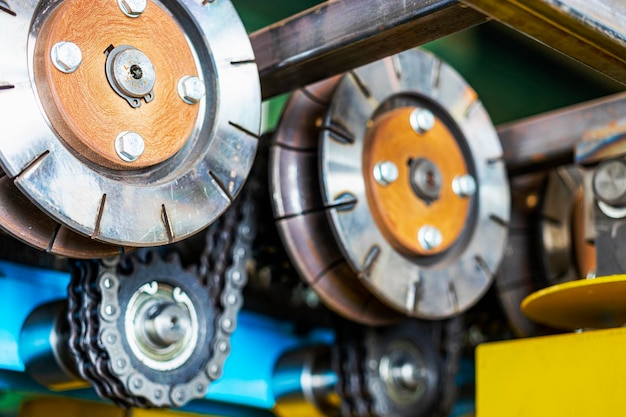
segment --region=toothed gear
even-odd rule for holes
[[[70,346],[80,375],[93,386],[98,395],[124,407],[179,407],[193,399],[204,397],[209,384],[221,376],[224,363],[230,351],[230,337],[237,324],[237,315],[243,303],[242,289],[247,282],[246,264],[251,255],[251,247],[256,231],[253,200],[259,188],[257,183],[251,182],[227,212],[206,231],[206,245],[200,259],[200,266],[184,269],[175,253],[165,261],[155,252],[149,252],[143,261],[137,256],[76,263],[69,288]],[[137,327],[135,318],[149,317],[153,321],[164,304],[171,307],[189,319],[190,328],[181,339],[167,345],[161,345],[148,337],[143,327]]]

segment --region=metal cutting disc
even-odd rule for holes
[[[364,324],[375,325],[385,324],[399,320],[401,316],[375,298],[362,284],[346,262],[334,240],[326,213],[329,208],[323,205],[318,173],[320,121],[328,106],[330,98],[339,78],[334,78],[294,92],[288,102],[275,135],[270,155],[270,182],[272,202],[277,227],[289,256],[302,278],[313,288],[328,307],[347,318]]]
[[[334,235],[350,267],[369,291],[396,311],[419,318],[434,319],[449,317],[465,310],[477,302],[491,284],[503,254],[510,215],[510,196],[500,143],[492,123],[476,94],[453,69],[427,52],[412,50],[355,70],[343,77],[337,86],[327,112],[322,121],[320,170],[323,199]],[[416,110],[431,115],[425,120],[415,122],[413,114]],[[466,182],[459,192],[459,178]],[[395,170],[386,170],[389,162],[395,166]]]
[[[201,2],[191,0],[169,1],[148,0],[144,11],[125,10],[121,3],[107,0],[26,1],[8,0],[0,10],[0,165],[17,186],[37,207],[64,227],[98,241],[123,246],[155,246],[184,239],[214,221],[238,194],[248,174],[256,149],[260,124],[260,93],[258,73],[250,43],[231,1]],[[83,53],[80,60],[70,51],[55,49],[70,42]],[[107,57],[113,53],[117,60],[107,72]],[[134,136],[125,136],[125,132],[135,133],[143,139],[139,143]],[[67,52],[70,58],[57,58]],[[148,87],[134,82],[152,83]]]

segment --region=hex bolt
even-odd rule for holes
[[[143,138],[137,133],[130,131],[124,131],[118,135],[115,141],[115,149],[120,159],[126,162],[135,162],[144,152],[145,148]]]
[[[458,196],[463,198],[467,198],[472,196],[476,193],[477,189],[477,185],[475,179],[469,174],[467,175],[458,176],[453,179],[452,186],[453,192]]]
[[[77,45],[72,42],[63,41],[54,44],[51,50],[51,59],[54,66],[60,71],[64,73],[72,73],[77,70],[82,62],[82,51]]]
[[[418,242],[423,248],[427,250],[431,250],[435,249],[441,245],[443,240],[443,237],[439,229],[433,226],[428,225],[421,227],[418,233]]]
[[[376,182],[382,186],[386,186],[394,182],[398,179],[399,173],[397,166],[393,162],[389,161],[382,161],[377,163],[374,167],[373,171],[373,175]]]
[[[412,112],[409,119],[410,124],[412,128],[416,133],[421,134],[426,133],[434,127],[435,123],[435,117],[431,111],[427,109],[423,108],[415,108]]]
[[[118,5],[123,13],[128,17],[133,18],[137,18],[146,10],[147,6],[147,0],[118,0]]]
[[[206,94],[206,87],[204,81],[199,78],[195,76],[185,76],[180,79],[178,83],[178,91],[179,95],[183,101],[189,104],[197,104]]]

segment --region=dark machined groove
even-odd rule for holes
[[[240,125],[234,122],[230,121],[228,123],[235,128],[248,135],[257,139],[257,140],[260,139],[260,135],[251,131]]]
[[[213,171],[209,171],[209,174],[214,181],[230,202],[232,203],[234,199],[227,187],[222,181]]]
[[[163,223],[165,227],[168,238],[168,240],[170,243],[174,241],[174,236],[173,232],[165,204],[162,205],[161,215]]]
[[[101,223],[107,196],[107,194],[103,194],[100,203],[98,211],[96,215],[96,219],[94,229],[91,236],[93,240],[93,238],[97,237],[100,231]]]

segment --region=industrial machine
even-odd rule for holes
[[[475,0],[330,0],[248,35],[234,5],[227,0],[0,0],[0,293],[5,315],[0,327],[0,386],[8,399],[0,404],[5,415],[34,416],[49,414],[281,416],[314,415],[335,417],[416,416],[537,414],[549,408],[526,409],[493,386],[534,369],[518,351],[543,343],[533,339],[482,345],[476,354],[477,390],[474,402],[474,348],[482,342],[557,333],[557,329],[582,330],[586,340],[596,340],[592,329],[619,327],[626,322],[623,230],[626,202],[626,95],[626,5],[611,0],[513,1]],[[430,49],[416,47],[494,19],[597,70],[611,96],[495,126],[482,99],[460,72]],[[267,129],[262,102],[288,92],[276,124]],[[506,362],[523,357],[513,373],[506,372]],[[563,409],[558,395],[551,415]],[[536,364],[537,372],[559,373]],[[577,347],[580,333],[568,335]]]

